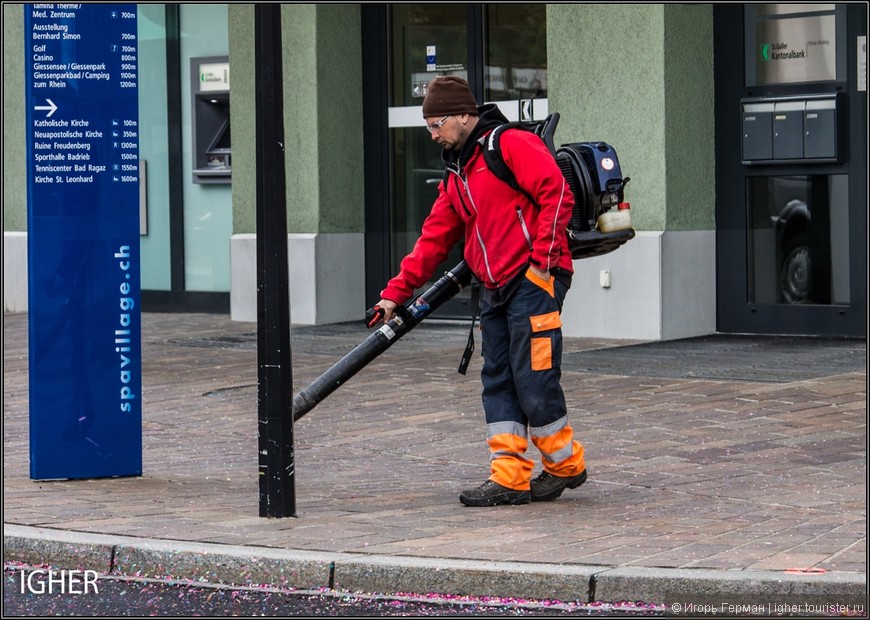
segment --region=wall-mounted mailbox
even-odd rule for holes
[[[231,182],[232,160],[231,162],[229,72],[228,56],[191,58],[192,124],[192,152],[193,182],[201,184],[227,184]]]
[[[769,160],[773,158],[772,141],[772,123],[774,107],[774,102],[758,102],[756,103],[744,103],[742,124],[743,128],[743,137],[742,160]]]
[[[773,125],[773,159],[800,159],[804,158],[803,145],[803,115],[806,102],[801,100],[793,101],[779,101],[774,104]]]
[[[841,124],[838,120],[845,106],[840,93],[809,95],[804,97],[756,98],[742,100],[742,164],[818,163],[835,162],[840,161],[839,134]]]
[[[804,157],[811,158],[837,158],[837,107],[835,99],[809,100],[804,113]]]

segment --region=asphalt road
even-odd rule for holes
[[[584,605],[555,602],[480,599],[428,600],[397,595],[342,594],[329,591],[300,593],[270,589],[213,587],[166,581],[101,576],[80,571],[74,573],[7,566],[4,571],[3,617],[23,616],[34,617],[75,616],[104,617],[165,616],[252,616],[285,617],[394,616],[417,617],[467,616],[490,617],[520,616],[531,617],[576,616],[664,616],[664,609],[639,604],[611,605]]]

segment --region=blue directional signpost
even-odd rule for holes
[[[137,61],[137,13],[135,4],[24,4],[27,114],[29,333],[30,395],[30,474],[32,479],[64,479],[142,475],[140,288]]]

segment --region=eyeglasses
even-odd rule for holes
[[[432,133],[436,131],[440,131],[440,130],[446,122],[452,115],[447,115],[431,125],[427,124],[426,127],[429,132]]]

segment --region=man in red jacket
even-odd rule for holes
[[[420,236],[410,254],[403,259],[399,274],[388,282],[378,304],[384,311],[384,323],[392,319],[394,309],[428,281],[454,244],[464,238],[464,259],[481,284],[482,394],[491,458],[489,479],[479,487],[461,492],[460,501],[467,506],[489,506],[554,500],[567,488],[576,488],[586,481],[584,450],[568,422],[566,404],[560,381],[562,345],[560,311],[574,272],[565,230],[572,214],[573,196],[556,162],[539,137],[524,130],[505,130],[500,137],[502,157],[530,198],[497,178],[486,166],[482,153],[491,130],[508,121],[494,103],[479,107],[466,81],[456,76],[440,76],[431,81],[421,110],[432,138],[440,144],[447,173]],[[541,454],[543,471],[532,481],[533,461],[525,456],[529,437]]]

